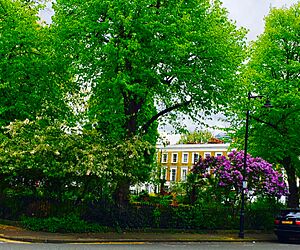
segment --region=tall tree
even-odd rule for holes
[[[194,118],[198,116],[200,110],[207,115],[217,110],[219,105],[226,105],[231,85],[235,78],[238,67],[244,59],[244,45],[245,31],[237,29],[235,25],[228,19],[226,10],[222,8],[220,1],[200,0],[191,1],[163,0],[90,0],[86,1],[72,0],[56,0],[53,30],[57,36],[55,40],[61,53],[61,59],[69,68],[79,86],[88,85],[91,89],[91,96],[88,109],[90,120],[94,120],[98,130],[103,132],[103,136],[120,140],[133,137],[138,134],[149,134],[149,129],[155,130],[154,122],[165,117],[176,123],[176,115],[180,112],[190,115]]]
[[[239,107],[235,106],[235,113],[247,109],[251,110],[250,120],[251,122],[250,127],[249,150],[255,155],[259,155],[273,163],[280,164],[286,171],[289,189],[288,204],[289,207],[299,207],[299,192],[296,180],[297,174],[299,177],[300,165],[299,157],[300,155],[299,143],[300,127],[300,96],[299,92],[300,88],[299,80],[300,70],[300,19],[299,15],[300,11],[300,2],[289,8],[277,9],[272,9],[270,13],[266,18],[265,31],[251,47],[249,62],[244,70],[243,79],[246,83],[244,86],[247,90],[270,99],[273,106],[269,111],[262,108],[262,101],[252,99],[247,101],[239,100],[238,103]]]

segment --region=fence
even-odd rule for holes
[[[23,198],[18,200],[7,200],[0,199],[0,218],[5,219],[18,220],[22,215],[36,217],[60,217],[71,213],[75,213],[86,221],[97,223],[104,226],[111,227],[117,227],[125,229],[143,229],[147,228],[160,229],[208,230],[217,229],[239,229],[239,209],[221,206],[211,207],[204,207],[197,205],[161,206],[145,204],[137,204],[124,207],[118,207],[105,201],[93,203],[77,203],[70,201],[64,203],[53,200],[38,200]],[[254,229],[267,230],[272,228],[275,215],[280,211],[276,208],[266,208],[262,209],[247,207],[245,213],[245,229]]]

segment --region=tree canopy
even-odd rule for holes
[[[226,96],[229,92],[230,86],[234,80],[237,69],[244,58],[244,30],[238,30],[234,24],[228,20],[227,13],[220,5],[220,1],[177,1],[173,0],[163,1],[143,0],[127,1],[123,0],[107,1],[92,0],[86,1],[68,0],[57,0],[55,6],[54,27],[63,60],[69,65],[79,84],[89,83],[92,88],[89,104],[89,115],[97,120],[100,130],[105,128],[111,132],[120,131],[123,136],[147,132],[153,122],[165,116],[169,116],[175,123],[174,114],[180,111],[196,117],[201,109],[207,114],[216,110],[217,106],[226,104]]]
[[[79,89],[84,85],[89,95],[87,102],[87,110],[88,121],[108,140],[122,140],[139,135],[147,136],[155,144],[154,134],[157,130],[157,121],[166,118],[176,124],[176,115],[180,112],[190,115],[195,118],[199,115],[200,110],[206,115],[217,111],[219,106],[224,106],[229,95],[231,85],[236,77],[236,73],[241,63],[244,59],[245,33],[244,29],[237,29],[234,23],[228,19],[226,10],[222,8],[220,1],[198,0],[194,1],[156,0],[135,0],[131,1],[123,0],[91,0],[87,1],[69,0],[57,0],[54,6],[55,12],[52,28],[57,53],[68,69]],[[122,183],[123,189],[129,184]]]

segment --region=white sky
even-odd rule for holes
[[[297,0],[223,0],[223,6],[229,10],[229,16],[232,20],[236,20],[237,26],[243,26],[249,30],[248,36],[248,40],[255,40],[257,36],[263,32],[264,28],[264,18],[269,12],[270,8],[276,7],[274,8],[289,7],[299,1]]]

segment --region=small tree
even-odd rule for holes
[[[181,144],[190,144],[203,143],[207,143],[213,136],[214,135],[210,132],[206,130],[204,131],[199,131],[189,132],[185,134],[181,135],[180,139],[178,143]]]
[[[115,195],[116,186],[119,181],[125,178],[129,179],[132,185],[146,181],[148,177],[147,173],[152,170],[152,165],[148,164],[147,157],[152,157],[154,149],[150,143],[143,141],[136,137],[131,140],[125,140],[121,143],[108,146],[103,142],[101,135],[95,130],[83,130],[82,134],[74,133],[69,134],[64,132],[61,128],[61,124],[57,123],[51,123],[44,120],[29,121],[28,119],[24,121],[16,121],[4,128],[5,134],[0,134],[0,165],[1,163],[0,176],[1,180],[0,187],[0,195],[5,193],[8,190],[15,194],[24,193],[35,196],[37,195],[48,198],[54,197],[59,201],[67,199],[86,201],[84,200],[96,200],[100,198],[108,198]],[[129,168],[124,168],[125,163]]]
[[[223,156],[219,157],[207,157],[204,159],[201,158],[193,167],[191,171],[192,178],[198,183],[202,184],[197,186],[207,190],[211,189],[215,198],[220,201],[230,203],[234,205],[238,199],[242,189],[243,171],[243,163],[244,151],[234,151],[229,154],[227,158]],[[287,194],[287,188],[282,174],[272,168],[272,165],[261,158],[258,157],[254,158],[248,154],[246,160],[247,165],[245,178],[247,182],[247,187],[246,192],[248,197],[261,196],[270,196],[279,198],[282,196]]]

